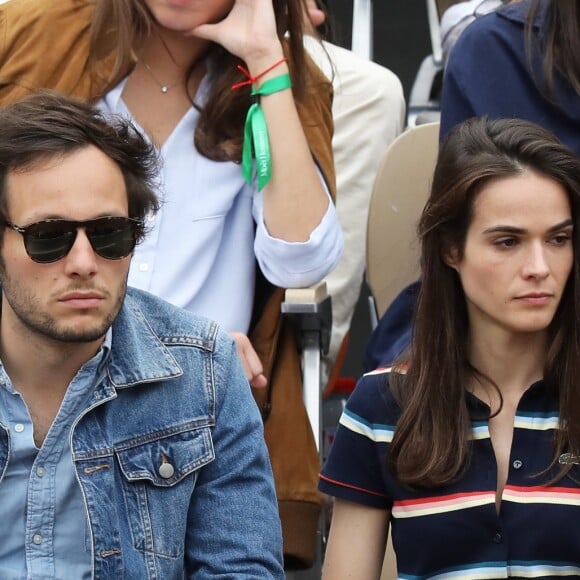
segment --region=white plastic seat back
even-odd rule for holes
[[[367,281],[376,304],[376,312],[379,319],[393,300],[404,287],[418,278],[420,270],[419,263],[419,245],[416,233],[416,226],[429,192],[438,150],[439,123],[430,123],[409,128],[392,143],[385,153],[378,170],[370,204],[367,235],[366,273]]]

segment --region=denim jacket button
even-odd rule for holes
[[[174,474],[175,471],[173,466],[170,463],[164,462],[160,465],[159,470],[159,474],[162,478],[167,479],[171,478]]]

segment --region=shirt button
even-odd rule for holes
[[[33,537],[33,543],[37,545],[41,544],[42,542],[42,536],[39,534],[35,534]]]
[[[171,478],[174,474],[174,468],[170,463],[164,462],[160,465],[159,470],[159,474],[162,478],[167,479]]]
[[[503,540],[502,534],[499,532],[495,534],[493,538],[494,543],[498,544],[502,542]]]
[[[45,474],[45,468],[41,467],[38,467],[36,470],[36,475],[39,477],[43,477]]]
[[[523,466],[523,462],[521,460],[517,459],[513,461],[513,465],[512,463],[514,469],[518,470]]]
[[[139,269],[141,272],[145,272],[149,270],[149,264],[147,263],[142,263],[139,265]]]
[[[14,426],[14,430],[19,433],[23,432],[25,428],[23,424],[19,423],[18,423]]]

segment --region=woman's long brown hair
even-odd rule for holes
[[[551,101],[557,101],[555,87],[556,73],[563,75],[580,97],[580,0],[531,0],[526,22],[527,49],[530,66],[533,70],[533,59],[539,48],[542,60],[542,66],[543,82],[538,84],[540,88]],[[542,29],[536,34],[534,28],[534,24],[538,15],[541,10],[545,10]]]
[[[240,161],[245,116],[250,104],[250,86],[231,92],[232,85],[245,79],[237,67],[242,61],[217,45],[212,45],[209,52],[213,63],[211,69],[215,74],[206,103],[200,109],[200,116],[194,135],[196,148],[206,157],[216,160]],[[151,14],[142,0],[96,0],[94,17],[91,28],[91,58],[96,60],[110,47],[116,47],[117,56],[110,82],[111,88],[130,72],[135,64],[135,49],[143,38],[154,32],[155,23]],[[303,21],[303,9],[302,0],[273,0],[278,36],[282,41],[289,58],[294,98],[299,102],[304,98],[306,87],[306,59],[302,41]]]
[[[452,250],[461,258],[468,229],[471,222],[474,201],[481,189],[492,180],[518,175],[529,169],[562,184],[569,196],[574,226],[573,240],[574,264],[559,306],[549,329],[548,348],[544,377],[548,388],[560,394],[560,424],[555,443],[554,462],[564,449],[576,454],[580,453],[580,295],[580,160],[549,132],[530,122],[521,120],[491,120],[482,118],[467,120],[451,131],[441,149],[435,171],[430,197],[423,211],[418,230],[422,246],[422,283],[415,315],[407,374],[390,373],[391,387],[403,410],[389,453],[389,467],[400,481],[412,486],[429,487],[449,483],[461,475],[469,460],[471,421],[466,403],[465,390],[471,378],[483,376],[471,364],[468,357],[469,323],[464,293],[457,272],[445,263],[444,257]]]

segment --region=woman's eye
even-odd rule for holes
[[[571,239],[571,235],[567,233],[562,233],[554,236],[550,239],[550,243],[551,243],[558,246],[566,245]]]
[[[515,238],[501,238],[496,240],[492,243],[499,248],[505,248],[505,249],[514,247],[518,244],[518,240]]]

